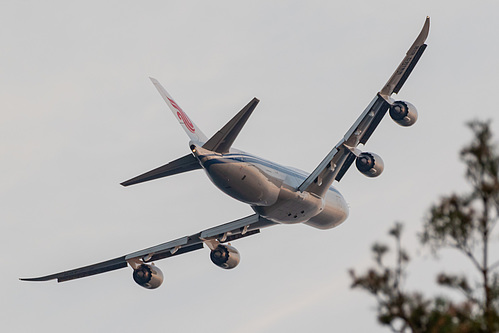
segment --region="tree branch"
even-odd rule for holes
[[[480,272],[483,271],[483,268],[470,250],[466,248],[458,246],[459,245],[451,245],[456,249],[462,251],[472,262],[474,265]]]
[[[499,268],[499,260],[495,262],[489,266],[489,270],[491,271],[497,268],[498,266]]]

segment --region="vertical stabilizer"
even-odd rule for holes
[[[201,145],[207,141],[207,138],[204,134],[173,99],[163,87],[156,79],[150,77],[150,79],[177,119],[191,140]]]

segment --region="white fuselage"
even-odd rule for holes
[[[331,186],[323,197],[305,191],[301,192],[295,189],[307,178],[307,173],[296,169],[283,166],[235,149],[226,154],[219,154],[197,146],[192,151],[203,167],[212,182],[221,190],[235,199],[251,205],[252,209],[261,216],[274,222],[286,224],[303,223],[321,229],[329,229],[341,224],[348,216],[349,208],[342,195]]]

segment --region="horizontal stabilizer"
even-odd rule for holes
[[[202,168],[198,161],[191,153],[187,155],[182,157],[167,164],[150,171],[126,181],[120,184],[126,186],[132,185],[164,177],[198,169]]]
[[[223,154],[228,152],[234,141],[238,135],[253,111],[259,102],[258,98],[254,98],[237,114],[221,129],[206,142],[203,146],[203,148]]]

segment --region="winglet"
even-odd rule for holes
[[[185,131],[192,141],[199,143],[204,143],[207,141],[207,137],[204,134],[187,115],[177,103],[173,99],[158,81],[150,76],[150,79],[154,85],[177,119]]]
[[[425,43],[427,37],[428,37],[430,25],[430,18],[428,15],[420,33],[410,48],[407,52],[405,57],[390,78],[386,84],[380,92],[381,96],[389,96],[394,93],[397,94],[407,79],[422,55],[427,46]]]

